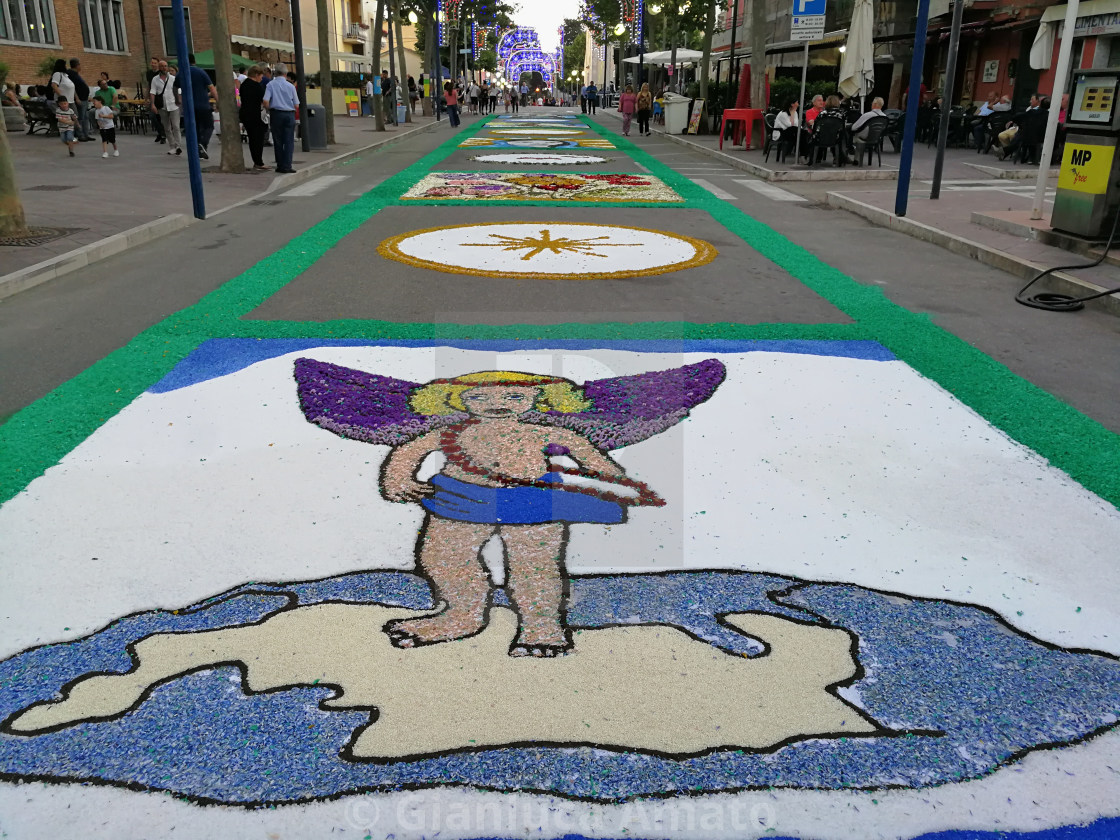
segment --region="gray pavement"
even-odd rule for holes
[[[732,320],[743,323],[849,323],[849,318],[713,221],[706,211],[680,208],[655,209],[566,207],[560,202],[554,207],[505,207],[494,205],[465,207],[388,207],[346,238],[314,266],[251,313],[251,318],[324,321],[342,318],[373,318],[405,322],[472,321],[491,324],[523,323],[528,312],[535,323],[595,322],[639,319],[652,309],[661,314],[659,320],[710,322]],[[463,221],[570,221],[637,226],[650,223],[655,215],[657,229],[706,240],[716,247],[720,255],[706,265],[649,277],[577,280],[528,280],[455,275],[381,259],[371,266],[370,253],[382,239],[423,226],[451,225]]]
[[[708,182],[730,196],[726,200],[862,282],[877,285],[894,301],[932,320],[1112,429],[1120,432],[1120,366],[1109,363],[1120,355],[1120,320],[1096,310],[1061,315],[1025,309],[1011,299],[1022,282],[1016,277],[827,206],[821,185],[806,184],[806,197],[785,189],[765,195],[752,186],[762,182],[662,138],[642,138],[639,145],[686,177]],[[444,129],[369,153],[345,169],[346,179],[308,197],[275,196],[276,204],[246,207],[91,266],[77,276],[55,280],[0,303],[0,363],[9,374],[0,398],[0,413],[6,415],[41,396],[165,316],[193,302],[246,269],[298,233],[446,139]],[[587,320],[595,307],[578,299],[585,287],[575,287],[562,299],[536,294],[511,303],[509,281],[476,282],[454,289],[461,279],[441,273],[424,294],[438,288],[440,301],[419,294],[395,265],[388,269],[372,257],[380,231],[366,238],[364,248],[345,247],[330,257],[339,275],[361,284],[362,294],[346,291],[325,272],[300,278],[258,309],[253,317],[430,318],[453,308],[442,302],[447,294],[462,295],[456,321],[557,322]],[[746,258],[747,280],[726,279],[681,287],[671,281],[628,283],[597,304],[632,313],[635,320],[668,320],[671,316],[750,323],[762,321],[757,304],[770,297],[773,317],[810,323],[836,316],[820,308],[823,302],[801,290],[782,300],[780,272]],[[392,209],[398,226],[428,227],[440,223],[481,219],[498,208],[416,206]],[[595,210],[557,207],[557,217],[578,220]],[[681,211],[629,210],[626,218],[644,219],[655,211],[668,220]],[[809,198],[805,201],[783,200],[774,195]],[[516,208],[518,218],[531,208]],[[618,125],[608,116],[603,125]]]
[[[117,133],[120,156],[103,159],[100,141],[78,144],[76,157],[70,158],[58,138],[40,134],[9,134],[21,197],[29,225],[70,229],[69,235],[39,245],[0,248],[0,277],[169,215],[193,213],[185,156],[167,156],[168,145],[154,143],[154,134]],[[209,215],[298,177],[248,171],[238,176],[220,173],[220,140],[216,135],[211,144],[211,160],[202,162],[205,199]],[[417,116],[415,125],[388,126],[386,132],[375,132],[371,118],[339,118],[336,122],[336,143],[326,150],[302,152],[297,141],[294,163],[297,172],[341,155],[392,140],[403,131],[430,124],[434,120]],[[265,164],[273,166],[272,148],[265,147]],[[247,146],[243,144],[246,164],[252,166]]]
[[[1009,367],[1012,371],[1056,395],[1114,431],[1120,431],[1120,366],[1109,361],[1120,357],[1120,319],[1098,308],[1074,313],[1048,313],[1015,304],[1014,295],[1025,284],[1021,278],[898,231],[886,229],[828,205],[827,193],[840,187],[870,191],[866,185],[843,185],[813,182],[765,184],[766,194],[756,191],[763,181],[656,135],[638,139],[637,145],[688,178],[707,182],[730,197],[724,199],[861,282],[878,285],[891,300],[915,312],[926,313],[936,323]],[[617,131],[618,121],[609,115],[599,120],[605,127]],[[887,182],[877,192],[881,197],[893,196],[894,183]],[[1067,252],[1050,249],[1070,263],[1080,258]],[[966,201],[976,201],[977,191],[962,192]],[[999,193],[1001,202],[1016,202],[1018,197]],[[929,189],[928,185],[915,182],[914,191]],[[974,225],[977,235],[985,235],[985,229]]]

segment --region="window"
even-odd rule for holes
[[[58,43],[56,30],[53,0],[0,0],[0,40],[24,43],[49,45]]]
[[[164,54],[169,57],[174,56],[178,59],[178,50],[175,33],[174,20],[171,7],[159,7],[164,49]],[[189,8],[183,7],[188,52],[193,52],[193,41]],[[182,66],[186,66],[186,56],[177,62]]]
[[[127,52],[127,45],[121,0],[78,0],[78,8],[84,46],[88,49],[111,52]]]

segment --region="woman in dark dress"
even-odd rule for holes
[[[262,157],[265,137],[267,129],[262,117],[262,104],[265,94],[265,87],[262,81],[263,72],[260,67],[255,65],[247,71],[247,78],[240,84],[240,101],[239,118],[246,132],[254,170],[265,171],[271,168],[265,165]]]

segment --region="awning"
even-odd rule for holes
[[[1046,69],[1050,68],[1058,25],[1064,20],[1068,8],[1067,4],[1047,7],[1040,19],[1040,26],[1031,47],[1030,60],[1031,67],[1035,69]],[[1077,22],[1085,21],[1090,18],[1107,19],[1102,21],[1110,31],[1120,30],[1120,0],[1087,0],[1078,4]],[[1082,32],[1074,32],[1073,36],[1097,34],[1091,25]]]
[[[215,69],[214,50],[205,50],[195,54],[197,66],[204,69]],[[254,60],[247,59],[235,53],[231,57],[231,67],[241,70],[247,69],[255,64]]]
[[[250,46],[277,50],[283,52],[294,52],[294,44],[290,42],[266,39],[255,37],[234,34],[230,36],[231,42],[246,46]]]

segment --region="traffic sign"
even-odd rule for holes
[[[824,37],[825,23],[825,15],[808,15],[800,16],[796,15],[791,18],[791,40],[804,41],[818,40]],[[796,0],[798,4],[802,0]]]
[[[827,0],[794,0],[793,5],[793,14],[796,16],[824,16],[826,13],[826,6]]]

